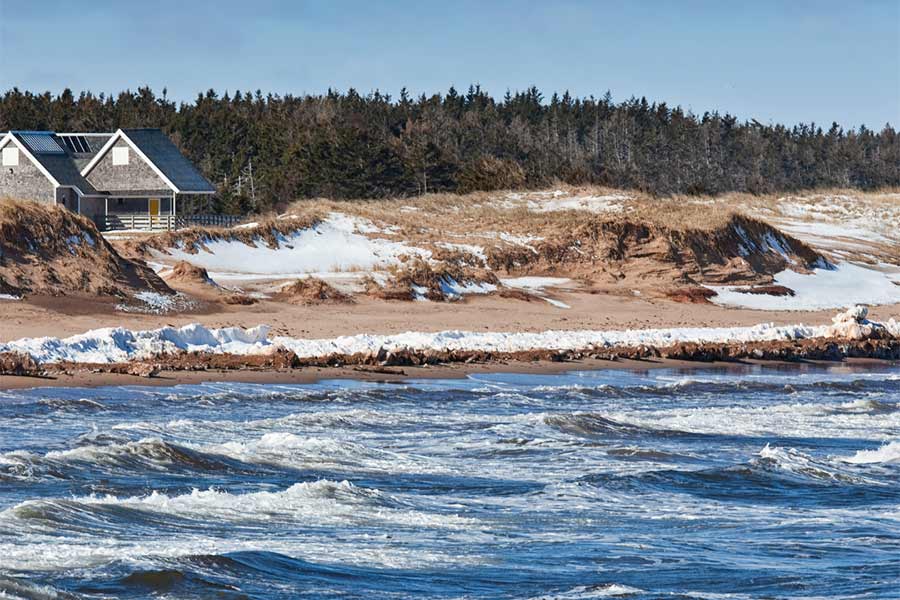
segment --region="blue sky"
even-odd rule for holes
[[[413,93],[445,91],[451,84],[463,89],[475,82],[496,96],[535,85],[547,94],[568,89],[576,96],[601,95],[609,89],[617,101],[633,95],[680,105],[697,113],[714,109],[765,122],[865,125],[878,129],[888,121],[900,127],[900,0],[818,1],[797,0],[592,2],[584,1],[535,2],[495,0],[282,2],[259,0],[203,2],[162,0],[153,2],[107,1],[0,0],[0,91],[15,87],[36,91],[87,90],[110,93],[147,84],[158,91],[167,86],[171,98],[190,101],[207,88],[299,94],[354,87],[363,93],[377,89],[396,95],[404,85]]]

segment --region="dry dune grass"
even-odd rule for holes
[[[822,209],[826,211],[837,204],[841,206],[838,215],[844,218],[871,216],[875,218],[879,216],[896,218],[900,210],[900,188],[887,188],[876,191],[865,191],[842,188],[825,188],[819,189],[776,194],[758,195],[743,193],[730,193],[718,196],[700,197],[676,196],[671,199],[687,204],[699,203],[724,209],[754,214],[782,215],[786,207],[800,205],[808,206],[814,210]],[[812,220],[817,215],[794,212],[791,217],[798,220]]]
[[[337,212],[372,221],[379,229],[378,237],[387,237],[432,251],[432,265],[413,260],[392,271],[392,286],[369,286],[369,293],[386,298],[413,297],[413,286],[428,289],[431,297],[445,296],[439,283],[444,276],[459,281],[485,281],[479,274],[465,271],[480,267],[507,274],[557,274],[612,284],[645,282],[682,285],[703,282],[768,283],[772,274],[783,269],[788,259],[777,251],[765,250],[767,239],[783,239],[799,266],[809,268],[822,257],[800,242],[739,211],[748,199],[737,194],[719,199],[692,197],[651,198],[636,192],[597,187],[561,187],[559,192],[480,192],[463,195],[434,194],[416,198],[345,201],[322,199],[297,201],[284,214],[263,216],[255,227],[226,230],[187,230],[136,242],[143,247],[165,248],[179,245],[189,252],[198,250],[207,239],[233,239],[255,244],[261,237],[274,247],[278,235],[315,224],[330,213]],[[534,210],[558,199],[580,198],[597,204],[599,210]],[[757,254],[746,250],[748,234],[761,250]],[[466,248],[466,244],[481,247],[485,261]]]
[[[413,300],[420,295],[429,300],[436,301],[455,300],[460,299],[456,295],[448,292],[448,283],[474,284],[487,284],[499,286],[499,280],[492,271],[466,266],[462,261],[430,263],[415,257],[400,266],[392,268],[387,283],[383,285],[368,277],[364,283],[367,295],[384,300]]]
[[[165,293],[173,293],[171,289],[150,269],[143,264],[125,259],[100,235],[93,222],[62,207],[24,200],[0,199],[0,292],[58,295],[77,293],[123,297],[129,292],[149,290]]]
[[[170,283],[176,282],[181,283],[207,285],[216,285],[210,277],[206,269],[194,265],[185,261],[180,261],[173,265],[171,271],[163,277]]]
[[[303,213],[284,216],[268,215],[256,221],[256,225],[251,227],[226,228],[216,227],[194,227],[118,241],[116,245],[126,254],[132,256],[143,256],[151,248],[162,251],[179,246],[187,253],[194,254],[204,247],[207,242],[219,240],[240,241],[251,245],[263,239],[272,249],[278,246],[278,236],[287,235],[297,230],[311,227],[321,221],[321,214],[311,210]]]
[[[743,193],[733,193],[716,196],[695,196],[677,195],[658,199],[634,190],[615,189],[598,186],[572,186],[560,184],[554,187],[568,197],[602,197],[624,198],[611,211],[594,213],[582,210],[535,211],[529,208],[529,202],[538,203],[553,198],[546,192],[515,192],[511,191],[475,192],[463,195],[440,193],[411,198],[341,200],[313,199],[294,201],[283,214],[267,214],[256,220],[258,226],[235,229],[194,228],[152,236],[122,243],[127,251],[140,255],[149,247],[160,249],[179,245],[189,252],[195,252],[206,239],[230,239],[254,243],[261,238],[271,246],[276,245],[276,236],[319,223],[328,213],[339,212],[370,220],[382,229],[381,235],[391,236],[416,244],[431,244],[463,238],[487,245],[504,245],[497,238],[499,233],[515,236],[536,236],[548,238],[564,235],[589,221],[624,222],[638,223],[674,231],[714,231],[726,226],[736,216],[758,215],[761,211],[776,214],[786,195],[755,196]],[[877,193],[842,190],[818,190],[814,192],[796,194],[807,202],[848,194],[874,207],[881,203],[888,209],[896,209],[900,199],[900,189]]]
[[[900,187],[871,192],[835,188],[772,196],[748,197],[724,197],[721,202],[741,206],[744,211],[786,230],[795,232],[807,242],[834,256],[838,260],[849,260],[878,267],[882,263],[900,265]]]
[[[421,197],[372,200],[344,200],[315,199],[295,201],[288,209],[287,213],[303,217],[341,212],[367,219],[384,228],[392,226],[400,237],[413,240],[437,238],[445,240],[448,233],[470,237],[482,237],[478,234],[501,232],[514,235],[545,235],[549,232],[570,230],[588,219],[598,216],[611,221],[626,220],[669,227],[708,230],[720,227],[736,213],[740,213],[738,202],[720,203],[707,198],[689,197],[653,198],[639,192],[592,186],[577,187],[561,185],[557,188],[566,195],[580,197],[628,197],[621,203],[624,210],[595,214],[580,210],[535,211],[529,208],[528,201],[539,202],[547,198],[546,193],[479,192],[462,195],[448,194],[429,194]]]
[[[275,296],[275,299],[293,304],[313,305],[318,304],[333,304],[352,303],[352,297],[342,292],[319,278],[310,277],[298,280],[281,288]]]
[[[756,240],[784,239],[799,260],[798,265],[810,268],[821,257],[801,242],[740,211],[748,199],[736,194],[722,199],[680,196],[658,199],[635,192],[598,187],[561,187],[561,197],[612,199],[612,210],[595,212],[583,210],[534,211],[528,204],[554,200],[550,193],[479,192],[465,195],[435,194],[413,199],[345,201],[319,200],[300,201],[289,207],[292,214],[343,212],[367,219],[381,227],[383,233],[432,250],[434,258],[453,266],[480,264],[470,251],[442,249],[438,244],[459,241],[483,247],[487,266],[498,272],[537,274],[560,273],[613,283],[626,279],[674,281],[680,282],[765,281],[765,275],[783,269],[786,262],[776,251],[754,256],[742,249],[744,232]],[[530,243],[501,240],[500,233],[522,239],[534,239]]]
[[[226,230],[192,229],[135,241],[138,255],[149,247],[162,249],[177,246],[194,253],[209,239],[228,239],[253,244],[262,239],[274,248],[280,236],[316,224],[335,212],[371,221],[379,230],[365,235],[387,238],[432,251],[432,262],[409,260],[392,270],[387,286],[369,282],[368,293],[385,299],[416,297],[415,288],[425,288],[430,298],[446,297],[440,282],[448,277],[456,281],[488,281],[475,270],[488,268],[492,275],[548,275],[572,277],[604,285],[676,290],[703,283],[770,284],[774,274],[793,264],[792,268],[811,269],[824,258],[810,247],[757,217],[772,212],[784,201],[782,195],[763,196],[735,193],[718,196],[674,196],[656,199],[637,191],[599,187],[558,185],[554,191],[508,192],[476,192],[463,195],[431,194],[420,197],[367,200],[310,199],[293,202],[283,214],[268,214],[256,220],[257,226]],[[891,207],[884,194],[820,190],[802,195],[804,202],[850,194]]]

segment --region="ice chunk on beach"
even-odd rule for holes
[[[847,328],[859,328],[862,332],[878,330],[900,337],[900,324],[892,319],[886,323],[876,323],[866,320],[867,310],[858,305],[836,317],[832,325],[809,326],[801,324],[778,326],[768,322],[748,327],[680,328],[609,331],[595,330],[551,330],[540,332],[442,331],[438,332],[410,332],[388,335],[364,334],[318,339],[307,339],[282,336],[269,338],[269,326],[261,325],[248,329],[233,327],[210,329],[198,324],[143,331],[133,331],[120,328],[104,328],[65,338],[26,338],[0,344],[0,352],[24,352],[40,363],[68,361],[91,363],[110,363],[151,358],[158,355],[185,352],[227,353],[242,355],[268,354],[278,349],[292,350],[299,358],[317,358],[333,354],[342,355],[399,350],[478,351],[509,353],[540,349],[565,351],[625,347],[651,346],[661,348],[680,343],[733,343],[792,340],[835,337],[849,337]]]

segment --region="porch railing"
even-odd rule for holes
[[[241,222],[243,218],[239,216],[214,214],[202,215],[158,215],[136,214],[123,214],[119,215],[103,215],[96,218],[97,227],[102,231],[132,230],[155,231],[170,231],[192,226],[219,227],[231,227]]]

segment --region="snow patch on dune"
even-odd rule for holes
[[[116,310],[128,313],[161,314],[189,310],[195,307],[196,303],[181,293],[173,294],[163,294],[151,291],[144,291],[133,294],[133,300],[120,303],[116,305]],[[211,283],[215,284],[211,279]]]
[[[816,310],[840,308],[851,304],[886,305],[900,302],[900,274],[871,269],[851,263],[842,263],[831,269],[817,269],[808,274],[785,270],[775,276],[774,283],[795,291],[795,296],[775,296],[763,294],[740,293],[738,286],[707,286],[718,293],[711,301],[720,305],[761,310],[780,310],[791,311]]]
[[[487,261],[485,251],[483,246],[471,244],[444,242],[437,242],[435,245],[441,248],[452,251],[459,251],[470,254],[477,258],[481,265],[485,265]]]
[[[444,295],[454,299],[468,294],[480,295],[493,293],[497,290],[497,286],[490,283],[473,281],[469,282],[459,282],[452,278],[446,278],[441,281],[441,290]]]
[[[626,210],[626,205],[633,197],[623,194],[593,195],[573,196],[559,189],[553,192],[532,194],[526,205],[529,210],[540,212],[550,212],[574,210],[598,213],[613,212],[620,212]],[[511,201],[520,199],[510,196]]]
[[[551,298],[544,293],[544,289],[550,287],[559,287],[571,285],[573,282],[570,278],[548,277],[524,276],[524,277],[501,279],[501,283],[506,286],[511,288],[520,289],[529,292],[557,308],[566,309],[572,308],[567,304],[557,299]]]
[[[539,291],[549,287],[562,287],[571,285],[573,282],[568,278],[556,277],[524,276],[523,277],[509,278],[501,279],[501,282],[508,287],[519,289],[534,291]]]
[[[294,278],[304,273],[346,271],[356,269],[372,270],[400,264],[402,256],[416,256],[426,259],[430,257],[430,251],[395,241],[368,237],[364,235],[382,232],[369,221],[338,213],[331,213],[324,221],[310,228],[298,230],[288,235],[277,235],[277,248],[272,248],[261,238],[251,245],[238,240],[208,240],[195,255],[176,247],[168,250],[168,255],[155,251],[156,260],[183,260],[207,270],[214,280],[229,279]]]

